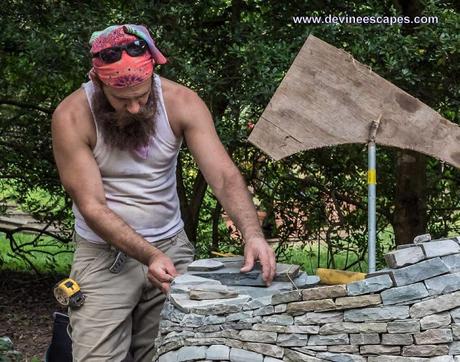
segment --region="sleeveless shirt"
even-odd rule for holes
[[[175,136],[168,121],[162,93],[160,76],[154,74],[152,86],[156,87],[157,103],[155,132],[148,147],[148,155],[145,160],[135,152],[112,148],[104,142],[102,133],[98,128],[97,122],[93,111],[92,100],[95,88],[92,81],[83,84],[95,125],[97,139],[93,154],[100,171],[108,207],[125,221],[132,228],[150,242],[169,238],[177,234],[184,226],[180,212],[179,200],[176,188],[176,173],[177,157],[183,140]],[[105,243],[86,223],[74,202],[73,209],[75,217],[75,229],[78,234],[89,241],[97,243]]]

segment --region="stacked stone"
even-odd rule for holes
[[[363,361],[377,362],[398,361],[460,361],[460,249],[459,238],[431,241],[427,238],[416,238],[415,243],[387,254],[385,258],[389,268],[373,273],[363,280],[345,285],[321,286],[299,290],[284,291],[256,298],[241,294],[234,298],[199,301],[190,301],[186,293],[172,293],[163,310],[159,336],[156,340],[157,354],[154,361],[164,362],[177,361],[245,361],[258,362],[295,361]]]
[[[0,337],[0,362],[17,362],[22,361],[22,354],[17,351],[14,350],[14,347],[12,342],[10,338],[8,337]]]

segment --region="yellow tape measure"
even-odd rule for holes
[[[74,280],[70,278],[65,278],[67,279],[62,280],[56,284],[53,290],[54,295],[56,299],[61,305],[65,306],[69,306],[75,308],[77,308],[84,304],[85,298],[84,294],[81,292],[80,287]]]

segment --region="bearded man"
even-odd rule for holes
[[[154,352],[153,343],[157,332],[160,312],[171,282],[194,258],[194,249],[184,232],[176,186],[176,168],[178,152],[184,140],[211,188],[243,235],[245,259],[241,272],[250,272],[256,260],[261,262],[264,281],[270,285],[276,268],[274,253],[263,237],[252,201],[242,176],[227,154],[216,133],[209,110],[196,93],[185,87],[154,73],[155,64],[166,64],[166,59],[157,48],[147,29],[138,25],[117,25],[93,34],[90,41],[93,67],[90,73],[91,80],[63,100],[53,115],[52,126],[54,154],[62,183],[74,202],[76,248],[71,274],[87,297],[82,308],[70,310],[74,361],[122,361],[130,350],[135,361],[151,361]],[[128,256],[124,263],[119,263],[120,251]]]

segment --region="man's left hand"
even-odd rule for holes
[[[244,264],[240,271],[244,273],[252,270],[256,261],[259,260],[262,267],[262,274],[264,282],[269,286],[274,278],[276,271],[276,265],[275,254],[272,248],[268,245],[267,241],[263,238],[255,238],[246,241],[244,252]]]

